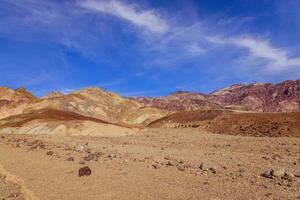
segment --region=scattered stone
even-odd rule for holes
[[[274,194],[270,193],[266,193],[265,195],[266,197],[270,197]]]
[[[86,167],[80,168],[78,172],[79,172],[78,176],[79,174],[79,177],[86,176],[90,176],[92,172],[90,168],[87,166]]]
[[[294,180],[295,176],[295,175],[289,172],[286,172],[284,177],[283,178],[288,180],[292,180],[290,181]]]
[[[273,176],[272,175],[272,170],[267,170],[269,171],[266,171],[261,175],[266,178],[270,178],[270,180]]]
[[[85,165],[85,162],[81,160],[80,162],[79,160],[79,164],[84,165]]]
[[[215,167],[211,167],[209,170],[214,174],[218,173],[217,172],[217,168]]]
[[[74,158],[73,157],[69,157],[64,160],[66,161],[74,161]]]
[[[284,168],[280,168],[282,169],[273,170],[269,170],[263,173],[262,176],[266,178],[285,179],[291,181],[293,181],[296,176],[293,174],[289,172],[286,172]]]
[[[155,169],[159,169],[160,167],[158,163],[156,162],[152,162],[152,165],[151,166]]]
[[[113,156],[109,154],[107,157],[108,158],[111,160],[112,160]]]
[[[185,171],[186,169],[187,168],[183,165],[177,165],[177,169],[180,171]]]
[[[165,156],[164,159],[167,160],[171,160],[170,156]]]
[[[214,167],[211,167],[204,163],[201,163],[199,167],[201,170],[205,171],[209,171],[215,174],[217,173],[217,168],[213,166]]]
[[[10,195],[9,194],[9,198],[16,198],[20,196],[20,194],[18,193],[14,193]]]
[[[283,168],[275,170],[272,171],[272,175],[273,177],[281,179],[282,178],[285,176],[285,169]]]
[[[98,156],[95,154],[89,153],[91,154],[87,154],[89,155],[83,158],[85,161],[92,161],[90,160],[98,161]]]
[[[79,144],[75,147],[75,151],[80,152],[86,152],[87,150],[88,143],[84,144]]]
[[[47,155],[51,156],[55,153],[53,151],[49,151],[48,150]]]
[[[209,168],[205,163],[201,163],[199,167],[200,169],[204,171],[208,171],[209,169]]]
[[[173,162],[169,160],[168,162],[167,160],[166,166],[174,166],[174,163]]]
[[[179,163],[182,164],[184,163],[184,160],[180,159],[176,161]]]

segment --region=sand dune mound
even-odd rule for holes
[[[150,127],[157,128],[161,127],[170,128],[186,128],[190,127],[204,129],[216,133],[232,135],[259,136],[259,137],[264,136],[274,137],[287,136],[300,137],[300,112],[282,113],[253,113],[235,112],[223,110],[207,110],[205,111],[201,111],[181,112],[175,113],[160,119],[153,122],[148,125]]]

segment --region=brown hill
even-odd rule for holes
[[[285,81],[281,83],[275,84],[262,84],[238,85],[234,85],[230,87],[219,90],[214,92],[209,95],[209,100],[217,103],[225,107],[232,107],[230,108],[239,107],[245,110],[257,111],[262,112],[271,112],[294,111],[299,110],[300,106],[300,79],[295,81]]]
[[[136,99],[146,107],[151,107],[175,111],[188,111],[192,110],[215,109],[226,108],[224,109],[238,110],[262,112],[277,112],[296,111],[300,110],[300,79],[293,81],[286,81],[276,84],[258,84],[258,83],[246,85],[238,84],[225,88],[216,91],[207,95],[199,93],[189,92],[176,92],[166,97],[152,98],[147,98],[141,97]]]
[[[81,90],[73,92],[67,95],[51,95],[51,98],[49,97],[41,99],[38,103],[33,104],[27,107],[27,112],[31,112],[35,110],[45,109],[45,108],[49,109],[50,108],[60,110],[73,112],[81,115],[95,118],[114,123],[122,123],[126,124],[135,125],[146,124],[155,119],[157,119],[165,115],[167,112],[154,108],[144,108],[139,102],[125,98],[121,97],[114,93],[110,93],[106,92],[99,88],[86,88]]]
[[[3,118],[14,115],[23,113],[25,108],[30,104],[36,102],[37,102],[38,99],[30,93],[25,90],[24,88],[20,88],[15,90],[10,89],[6,87],[0,87],[0,119]]]
[[[148,127],[157,128],[161,127],[174,128],[198,128],[210,131],[216,133],[234,135],[257,136],[267,136],[272,137],[287,136],[300,137],[300,112],[278,113],[255,113],[235,112],[223,110],[206,110],[204,111],[192,111],[178,112],[165,117],[161,119],[155,121],[149,124]]]
[[[99,123],[110,124],[112,124],[111,123],[101,120],[95,118],[87,117],[80,115],[76,113],[68,112],[59,110],[51,109],[45,109],[43,110],[39,110],[35,112],[30,113],[11,116],[1,120],[0,128],[13,127],[19,127],[27,123],[35,120],[52,121],[91,121]]]
[[[90,117],[83,116],[76,113],[71,112],[52,109],[42,109],[34,112],[16,115],[0,120],[0,133],[4,133],[6,134],[10,133],[19,134],[49,134],[72,135],[80,135],[103,136],[119,136],[133,134],[138,130],[126,126],[122,126],[117,124],[113,124],[102,120]]]
[[[196,110],[213,109],[217,109],[222,108],[221,106],[216,103],[209,101],[208,100],[208,96],[203,94],[197,93],[187,92],[182,91],[178,92],[175,92],[168,96],[156,98],[149,98],[141,97],[136,99],[146,107],[152,107],[166,110],[175,111],[183,111]]]
[[[0,88],[0,119],[15,115],[22,114],[32,113],[47,109],[47,110],[52,109],[68,112],[76,113],[80,115],[97,119],[117,124],[142,125],[166,115],[168,112],[153,108],[144,108],[142,104],[136,101],[121,97],[117,94],[105,92],[99,88],[87,88],[65,95],[61,93],[57,92],[52,93],[41,99],[37,99],[29,93],[23,88],[15,90],[12,90],[8,88]]]
[[[25,88],[21,87],[15,90],[13,90],[7,87],[0,87],[0,98],[1,100],[5,100],[10,102],[27,101],[32,101],[37,99],[37,98],[27,91],[26,92]]]

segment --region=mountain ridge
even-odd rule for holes
[[[182,111],[208,109],[227,109],[248,111],[261,112],[279,112],[298,111],[300,108],[300,79],[296,80],[287,80],[276,84],[266,83],[236,84],[212,92],[208,94],[204,94],[196,92],[190,92],[182,91],[174,92],[167,96],[155,98],[150,98],[140,97],[136,99],[146,106],[175,111]],[[185,106],[187,105],[193,105],[191,106]],[[174,105],[176,106],[169,106]]]
[[[155,98],[151,97],[123,97],[115,93],[109,92],[97,87],[88,87],[65,94],[55,91],[42,98],[36,97],[22,87],[14,90],[7,87],[0,87],[0,118],[5,118],[14,115],[33,112],[43,109],[54,109],[76,113],[85,116],[95,118],[113,123],[121,123],[133,125],[147,124],[154,120],[167,115],[173,112],[182,111],[208,110],[211,109],[222,109],[237,110],[259,112],[277,112],[300,111],[300,79],[297,80],[287,80],[276,84],[266,83],[236,84],[205,94],[197,92],[179,91],[175,91],[169,95]]]

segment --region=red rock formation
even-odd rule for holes
[[[228,88],[222,89],[214,92],[209,95],[209,101],[215,102],[225,107],[239,107],[246,110],[266,112],[271,112],[294,111],[299,110],[300,100],[300,79],[295,81],[285,81],[281,83],[275,84],[263,84],[237,85],[232,86]]]
[[[222,107],[217,104],[207,100],[208,96],[200,93],[196,93],[180,91],[181,92],[175,92],[173,93],[169,96],[157,98],[147,98],[143,97],[137,98],[138,101],[142,103],[147,107],[153,107],[161,109],[169,110],[174,111],[187,111],[192,110],[213,109],[217,109]]]
[[[262,112],[275,112],[296,111],[300,109],[300,79],[295,81],[286,81],[276,84],[264,84],[258,83],[246,85],[236,84],[229,87],[218,90],[207,95],[199,93],[187,92],[182,91],[173,93],[169,96],[157,98],[148,98],[142,97],[136,99],[142,103],[147,107],[155,107],[157,108],[175,111],[185,111],[194,110],[213,109],[224,108],[238,110],[244,110]]]

